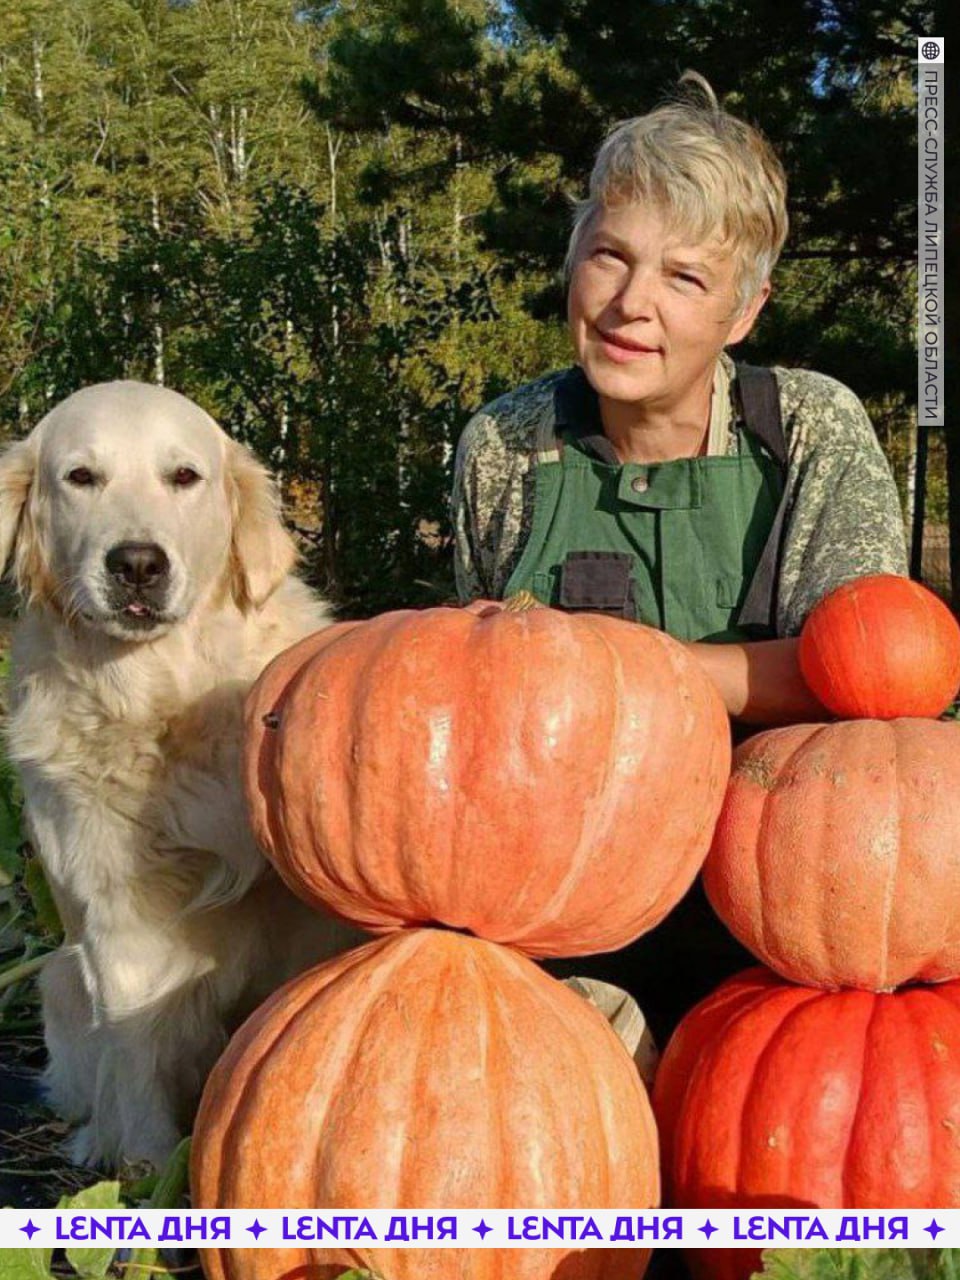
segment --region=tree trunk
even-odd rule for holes
[[[462,196],[462,182],[464,165],[462,151],[462,137],[458,134],[455,140],[455,164],[453,180],[453,249],[457,283],[460,283],[461,253],[461,228],[463,219]]]
[[[150,302],[152,322],[153,370],[155,384],[159,386],[165,386],[165,338],[159,294],[161,279],[161,264],[155,259],[151,264],[151,273],[155,287]],[[151,194],[151,220],[154,231],[158,237],[161,231],[159,197],[155,188]]]
[[[329,591],[337,586],[338,538],[335,483],[335,435],[332,424],[340,420],[337,375],[340,357],[341,329],[338,264],[336,249],[338,205],[338,158],[343,139],[335,136],[328,124],[326,130],[329,171],[329,215],[332,249],[330,276],[331,317],[330,322],[330,342],[326,381],[326,401],[327,419],[323,439],[323,457],[320,494],[323,563]]]

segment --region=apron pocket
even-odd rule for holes
[[[560,608],[571,610],[580,609],[611,613],[619,617],[633,617],[631,582],[633,559],[632,554],[606,551],[590,552],[568,552],[561,567],[559,601]]]

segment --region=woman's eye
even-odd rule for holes
[[[593,250],[592,257],[601,257],[619,260],[621,255],[613,249],[605,246],[599,246]]]
[[[172,477],[175,487],[190,487],[200,480],[199,474],[191,467],[184,466],[176,469]]]
[[[676,272],[675,275],[681,281],[692,284],[701,288],[702,283],[698,278],[687,273],[680,272]]]
[[[76,487],[88,487],[96,484],[96,479],[93,473],[89,468],[83,467],[78,467],[73,469],[68,473],[66,478],[70,484]]]

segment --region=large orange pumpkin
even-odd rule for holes
[[[247,701],[246,791],[255,829],[263,847],[291,889],[376,933],[435,921],[542,957],[618,949],[660,921],[688,888],[705,857],[729,772],[729,726],[721,700],[697,663],[678,642],[655,630],[598,615],[572,616],[548,608],[513,614],[494,607],[481,610],[441,608],[385,614],[312,649],[307,641],[267,669]]]
[[[960,1208],[960,983],[881,994],[852,991],[829,993],[782,983],[766,970],[752,969],[724,983],[685,1018],[666,1047],[655,1084],[654,1105],[661,1137],[665,1201],[672,1206],[696,1208]],[[744,1280],[759,1268],[759,1255],[751,1250],[689,1250],[688,1263],[696,1280]]]
[[[797,656],[804,680],[823,705],[842,718],[938,717],[949,704],[960,688],[960,627],[949,608],[923,585],[895,575],[872,575],[849,582],[826,596],[810,613],[801,632]]]
[[[830,988],[849,986],[882,991],[913,980],[935,982],[960,977],[960,724],[928,720],[905,719],[794,726],[761,733],[738,747],[725,801],[703,873],[704,887],[714,909],[734,935],[763,962],[793,981]]]
[[[208,1080],[195,1129],[191,1173],[193,1204],[199,1208],[390,1209],[530,1208],[651,1208],[659,1203],[657,1135],[645,1089],[627,1052],[598,1010],[511,950],[439,930],[414,930],[366,946],[302,975],[276,993],[237,1033]],[[640,1280],[649,1252],[573,1248],[508,1250],[364,1248],[297,1247],[286,1250],[207,1249],[203,1265],[209,1280],[277,1280],[298,1275],[330,1280],[352,1265],[365,1267],[396,1280]]]

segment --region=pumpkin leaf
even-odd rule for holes
[[[960,1250],[935,1250],[873,1249],[856,1250],[830,1249],[765,1250],[762,1256],[764,1270],[754,1274],[754,1280],[960,1280]]]
[[[340,1275],[336,1280],[380,1280],[375,1274],[366,1270],[358,1270],[354,1269]]]
[[[97,1183],[80,1191],[73,1196],[61,1198],[57,1208],[83,1210],[122,1209],[119,1181]],[[67,1260],[80,1276],[100,1280],[106,1275],[117,1248],[110,1243],[102,1247],[80,1248],[68,1247],[65,1252]]]
[[[0,1249],[0,1280],[52,1280],[49,1268],[53,1249],[25,1248],[21,1249]]]

